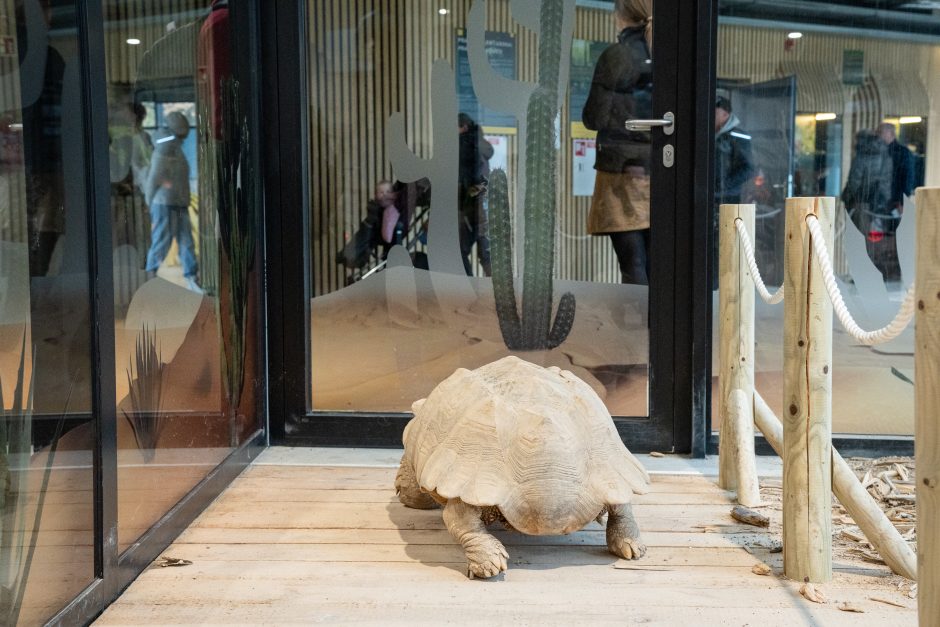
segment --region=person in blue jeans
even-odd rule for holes
[[[180,112],[173,112],[166,116],[166,126],[169,134],[157,140],[144,190],[152,221],[152,241],[147,257],[146,270],[149,277],[155,277],[175,237],[185,280],[188,288],[197,292],[203,292],[197,283],[198,266],[188,209],[190,198],[189,165],[182,148],[183,140],[188,136],[190,129],[188,120]]]

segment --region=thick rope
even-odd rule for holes
[[[884,343],[898,336],[909,325],[914,313],[914,284],[912,283],[896,316],[888,325],[875,331],[865,331],[859,327],[848,310],[836,283],[829,254],[825,246],[824,236],[817,217],[809,214],[806,219],[807,227],[810,232],[812,244],[819,263],[827,290],[835,312],[846,331],[862,344],[869,345]]]
[[[784,297],[784,289],[782,285],[772,296],[767,289],[763,281],[755,259],[753,246],[743,221],[739,218],[735,218],[735,224],[745,255],[750,272],[758,292],[763,300],[769,304],[776,304],[782,301]]]

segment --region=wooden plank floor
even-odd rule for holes
[[[171,568],[151,567],[97,620],[97,625],[270,624],[365,624],[570,625],[574,624],[737,625],[916,625],[916,602],[898,591],[898,579],[881,565],[836,561],[834,582],[821,587],[830,602],[816,605],[800,597],[797,583],[783,579],[781,556],[769,550],[779,539],[779,511],[767,510],[775,522],[769,530],[739,525],[729,517],[729,497],[704,476],[654,475],[652,493],[639,498],[635,510],[649,550],[644,559],[629,563],[606,553],[603,529],[594,523],[585,530],[565,537],[533,537],[498,531],[510,554],[510,571],[491,581],[467,580],[464,554],[443,526],[440,511],[411,510],[399,504],[392,488],[395,468],[256,465],[248,469],[163,555],[193,561],[192,565]],[[774,568],[771,576],[757,576],[750,569],[763,561]],[[840,612],[838,604],[848,601],[865,613]],[[873,601],[874,596],[905,607]]]

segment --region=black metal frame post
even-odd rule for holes
[[[261,125],[268,131],[264,137],[263,160],[266,248],[268,252],[265,274],[268,318],[273,322],[268,326],[270,435],[273,443],[284,443],[288,432],[303,421],[306,406],[308,331],[308,288],[304,280],[306,267],[305,236],[308,231],[306,220],[307,137],[306,106],[304,1],[288,0],[281,2],[261,2],[260,7],[261,40],[268,43],[261,50],[261,76],[262,94]]]
[[[107,89],[103,9],[101,0],[85,0],[76,3],[81,64],[81,87],[85,168],[88,223],[91,330],[93,388],[92,393],[92,412],[95,428],[94,473],[95,547],[94,581],[49,621],[49,625],[87,624],[102,612],[231,482],[264,448],[267,436],[263,430],[257,431],[229,455],[126,551],[119,555],[118,533],[117,444],[117,420],[115,371],[114,306],[112,256]],[[234,3],[232,16],[235,39],[245,43],[237,48],[236,66],[251,85],[257,85],[259,43],[257,3]],[[260,131],[257,90],[248,90],[247,103],[252,131]],[[259,361],[266,363],[263,321],[257,330],[261,336]],[[260,164],[260,151],[256,148],[252,158]],[[264,416],[265,402],[263,398],[259,409]]]

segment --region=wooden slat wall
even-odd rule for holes
[[[454,63],[456,28],[464,28],[472,0],[442,0],[432,5],[424,0],[351,0],[347,2],[308,0],[309,78],[311,137],[311,236],[315,295],[331,292],[344,284],[344,269],[333,261],[338,250],[357,227],[376,181],[391,177],[391,169],[385,158],[384,128],[391,113],[403,112],[406,122],[406,136],[417,155],[427,158],[431,153],[431,116],[433,97],[430,87],[431,64],[438,58]],[[562,151],[560,156],[557,277],[567,279],[619,281],[615,258],[606,238],[591,238],[584,233],[590,197],[571,197],[572,150],[567,105],[562,112]],[[507,32],[516,37],[517,79],[534,81],[537,69],[537,38],[511,20],[508,0],[488,2],[487,25],[489,30]],[[615,31],[609,12],[579,8],[576,17],[575,38],[614,41]],[[515,137],[509,137],[509,170],[516,170]],[[448,9],[446,15],[438,14],[440,8]]]
[[[129,85],[135,81],[140,63],[150,46],[167,34],[167,24],[174,22],[176,27],[180,27],[207,14],[211,0],[121,0],[107,3],[105,17],[105,46],[107,78],[109,86],[114,84]],[[140,45],[130,45],[125,42],[132,37],[142,40]]]
[[[720,25],[718,33],[718,49],[717,62],[718,76],[722,78],[739,78],[757,82],[774,78],[782,61],[829,65],[834,76],[841,76],[843,50],[863,50],[866,71],[877,68],[908,72],[926,85],[929,78],[927,74],[929,54],[932,46],[895,40],[884,40],[807,32],[789,52],[783,47],[788,30],[725,25]]]
[[[872,79],[872,74],[900,75],[926,88],[927,94],[934,93],[940,77],[930,73],[930,58],[940,47],[899,41],[814,33],[805,33],[788,52],[784,46],[788,30],[720,25],[718,33],[717,75],[721,78],[746,80],[758,82],[778,77],[782,68],[792,69],[804,64],[814,70],[820,68],[841,82],[843,50],[860,50],[864,52],[865,83],[860,86],[842,85],[843,108],[833,111],[843,114],[843,153],[842,174],[844,183],[849,171],[855,133],[861,128],[873,128],[887,115],[916,114],[929,115],[930,111],[888,111],[883,109],[878,89]],[[836,272],[843,274],[848,271],[841,239],[837,239],[833,261]],[[832,111],[831,104],[820,103],[815,108],[805,102],[805,97],[800,106],[807,112]],[[937,135],[940,125],[929,117],[928,143],[940,141]],[[940,164],[927,159],[928,181],[932,172],[940,171]],[[844,215],[839,211],[836,221],[837,234],[845,227]]]

